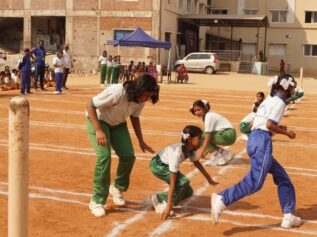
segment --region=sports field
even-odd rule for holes
[[[268,236],[272,237],[293,236],[317,236],[317,115],[317,80],[311,79],[304,83],[305,97],[289,109],[281,122],[297,133],[297,139],[291,140],[281,134],[273,137],[274,155],[287,170],[295,186],[297,197],[297,209],[296,214],[305,220],[302,226],[288,230],[282,229],[280,225],[282,215],[280,209],[277,193],[277,189],[269,175],[262,190],[251,196],[243,199],[229,207],[223,214],[218,225],[213,225],[210,216],[210,196],[212,192],[220,191],[236,183],[249,171],[249,160],[245,152],[246,143],[238,138],[235,144],[228,148],[236,154],[230,165],[219,167],[207,167],[207,171],[221,183],[215,187],[208,186],[206,180],[188,161],[181,166],[181,171],[189,177],[195,193],[180,206],[175,208],[176,217],[163,221],[144,201],[148,195],[165,190],[169,187],[150,173],[149,162],[154,155],[141,153],[129,121],[129,125],[137,159],[132,173],[130,188],[124,195],[128,202],[126,208],[116,208],[109,197],[106,217],[97,219],[89,212],[88,205],[92,189],[93,172],[95,161],[95,154],[88,140],[85,124],[85,102],[102,90],[98,85],[98,77],[78,78],[72,76],[69,86],[71,89],[62,95],[53,95],[53,88],[46,92],[39,92],[27,97],[30,103],[30,112],[29,193],[29,236],[217,236]],[[237,130],[240,120],[249,113],[257,91],[263,90],[267,95],[266,77],[225,75],[210,75],[190,74],[190,84],[161,84],[160,101],[155,105],[148,103],[141,114],[141,124],[145,141],[158,152],[166,146],[180,141],[180,133],[185,125],[194,124],[203,128],[203,123],[188,111],[192,102],[198,99],[206,99],[210,101],[212,110],[226,116],[233,124]],[[7,236],[8,146],[8,102],[17,91],[8,91],[0,93],[0,236]],[[112,165],[112,177],[114,177],[118,158],[113,154]]]

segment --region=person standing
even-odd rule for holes
[[[38,78],[40,81],[40,86],[41,90],[46,90],[44,87],[45,66],[45,63],[46,51],[44,47],[44,40],[40,40],[39,42],[39,46],[35,48],[34,48],[29,52],[32,54],[35,59],[35,73],[34,86],[35,90],[38,90]]]
[[[148,151],[154,153],[153,149],[144,142],[139,117],[146,102],[150,101],[154,104],[158,102],[159,98],[159,87],[154,78],[149,75],[144,75],[133,81],[127,81],[123,84],[117,84],[107,87],[104,91],[90,99],[87,103],[86,108],[86,121],[89,139],[93,146],[96,153],[96,163],[94,173],[94,183],[93,194],[89,206],[92,214],[97,217],[101,217],[106,215],[104,205],[106,202],[109,192],[115,204],[121,206],[126,204],[122,194],[129,188],[130,176],[135,160],[135,156],[133,147],[126,120],[129,117],[138,140],[140,148],[143,152]],[[111,148],[112,146],[119,158],[119,162],[114,183],[110,186]]]
[[[60,50],[56,52],[56,57],[53,58],[54,73],[55,77],[55,89],[54,94],[58,94],[62,93],[62,89],[63,75],[63,69],[64,65],[63,58],[63,54],[61,50]]]
[[[99,58],[100,77],[100,85],[101,87],[105,87],[106,86],[105,83],[106,78],[107,64],[108,61],[107,56],[107,52],[105,49],[102,53],[102,54]]]
[[[69,72],[71,68],[71,56],[69,52],[69,46],[70,45],[66,44],[63,51],[63,58],[64,66],[63,71],[62,88],[65,90],[69,89],[66,85],[66,84],[68,77]]]
[[[24,56],[18,67],[21,71],[22,77],[21,82],[21,86],[20,91],[21,95],[28,94],[32,94],[32,92],[30,90],[30,81],[31,65],[31,61],[30,52],[29,48],[25,48],[24,51]]]

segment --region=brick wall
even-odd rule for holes
[[[98,8],[98,0],[73,0],[73,9],[76,10],[97,10]]]
[[[95,56],[97,52],[97,18],[95,17],[74,17],[73,20],[73,44],[72,48],[73,50],[73,54],[79,56],[83,55],[88,56]]]
[[[10,9],[14,9],[19,10],[24,8],[24,0],[0,0],[0,9],[6,10]]]
[[[102,31],[122,28],[123,29],[134,29],[138,26],[139,26],[145,31],[151,31],[152,29],[152,18],[146,17],[148,18],[130,17],[101,17],[100,20],[100,30]]]
[[[119,11],[123,11],[121,10],[130,11],[151,11],[152,9],[152,1],[148,0],[129,1],[119,0],[101,0],[101,10],[107,10],[112,11],[110,10]]]
[[[64,10],[66,7],[66,0],[31,0],[31,4],[30,5],[32,10]]]

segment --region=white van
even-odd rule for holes
[[[217,57],[216,53],[201,52],[194,52],[196,53],[191,53],[182,59],[175,62],[175,67],[176,69],[179,65],[184,64],[188,71],[205,72],[208,74],[214,74],[219,68],[220,63]]]

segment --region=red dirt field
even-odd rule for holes
[[[85,124],[85,102],[102,90],[91,83],[88,85],[73,85],[64,95],[52,95],[52,89],[44,93],[38,92],[27,97],[30,104],[29,194],[29,236],[187,236],[268,236],[272,237],[309,236],[317,236],[317,161],[317,108],[313,105],[317,103],[317,94],[308,94],[299,102],[292,106],[282,121],[297,133],[297,138],[293,140],[279,135],[273,137],[274,155],[287,170],[295,186],[297,198],[297,209],[296,214],[305,220],[304,224],[296,229],[284,230],[280,226],[282,216],[277,195],[277,189],[269,175],[262,190],[229,206],[223,214],[218,225],[213,225],[210,216],[210,196],[212,192],[220,191],[236,183],[249,171],[249,160],[245,152],[245,142],[240,139],[228,149],[237,154],[229,165],[221,167],[206,167],[207,171],[221,183],[215,187],[210,187],[202,175],[187,161],[181,167],[181,171],[190,177],[192,187],[195,191],[194,196],[183,202],[181,206],[175,208],[176,217],[163,221],[144,201],[148,195],[165,190],[168,186],[152,175],[149,168],[149,161],[154,155],[142,152],[138,146],[135,136],[131,128],[131,134],[137,158],[132,174],[130,188],[124,195],[128,202],[126,208],[118,208],[112,205],[112,199],[108,199],[107,216],[97,219],[89,212],[88,205],[92,189],[93,171],[95,160],[94,152],[88,140]],[[203,128],[203,123],[188,111],[192,101],[199,99],[209,99],[213,110],[226,116],[234,125],[237,130],[240,121],[251,109],[257,91],[237,91],[221,89],[192,87],[188,85],[170,85],[162,84],[160,102],[155,105],[147,104],[141,115],[141,123],[145,141],[158,152],[166,146],[180,141],[180,133],[185,125],[196,124]],[[8,172],[8,104],[13,95],[17,95],[17,90],[0,93],[0,227],[0,236],[7,236]],[[112,164],[112,177],[114,177],[118,158],[114,156]]]

